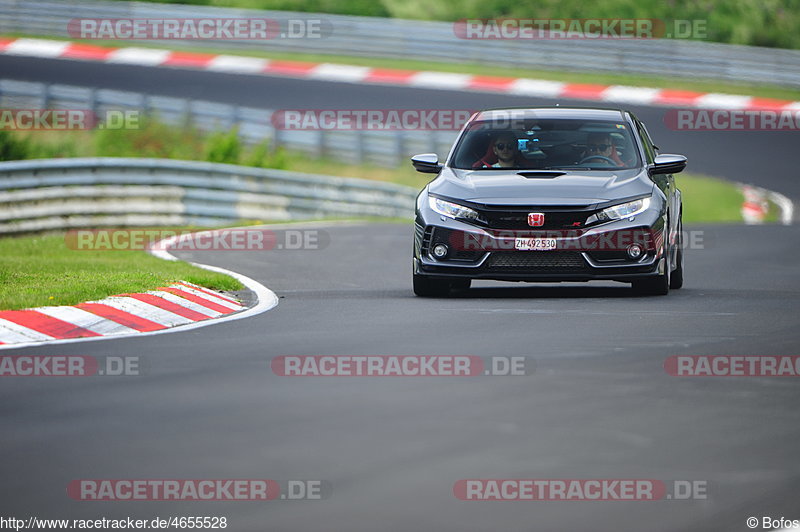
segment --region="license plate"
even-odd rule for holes
[[[557,245],[557,240],[554,238],[515,238],[515,249],[523,251],[547,251],[556,249]]]

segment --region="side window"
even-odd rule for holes
[[[641,139],[644,145],[644,150],[646,155],[647,163],[652,164],[656,155],[653,143],[651,139],[643,125],[637,120],[636,125]]]

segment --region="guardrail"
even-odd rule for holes
[[[284,130],[275,127],[271,121],[273,110],[239,106],[214,102],[152,95],[140,93],[65,85],[39,83],[0,79],[0,108],[13,109],[50,108],[90,110],[102,118],[108,110],[138,110],[171,124],[184,124],[188,118],[196,128],[206,131],[227,130],[235,125],[242,140],[251,144],[268,140],[272,149],[283,147],[316,158],[329,158],[352,164],[370,164],[387,167],[409,165],[408,157],[414,154],[429,152],[447,154],[456,136],[457,131],[419,130],[385,131],[359,130],[337,130],[325,129],[316,131]]]
[[[121,226],[177,226],[188,225],[211,226],[243,220],[285,221],[329,217],[410,217],[413,212],[417,190],[395,184],[222,164],[161,159],[77,158],[0,162],[0,235],[86,227]]]
[[[257,17],[274,19],[284,24],[290,19],[322,19],[329,23],[331,30],[324,38],[203,41],[202,46],[233,50],[263,50],[378,57],[408,58],[462,63],[471,62],[495,67],[500,66],[584,72],[612,72],[628,74],[656,74],[664,76],[758,82],[796,87],[800,86],[800,51],[672,39],[577,40],[573,39],[517,40],[464,40],[456,37],[452,23],[274,11],[261,11],[186,5],[76,0],[0,0],[0,33],[20,33],[39,36],[68,37],[67,22],[76,18],[213,18]],[[170,48],[193,46],[191,41],[170,40],[159,43]]]

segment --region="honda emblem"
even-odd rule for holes
[[[528,213],[528,225],[532,227],[540,227],[544,225],[544,213]]]

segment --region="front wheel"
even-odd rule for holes
[[[679,220],[678,231],[678,247],[676,257],[676,269],[671,273],[669,289],[680,289],[683,284],[684,261],[683,250],[684,245],[683,241],[682,220]]]
[[[450,290],[450,281],[439,279],[416,274],[413,274],[413,288],[415,295],[422,297],[442,297],[448,295]]]
[[[666,275],[660,275],[654,278],[638,280],[633,282],[632,285],[633,290],[639,294],[644,295],[667,295],[669,292],[669,281],[665,281]]]
[[[644,295],[668,295],[671,284],[670,278],[671,268],[668,243],[665,242],[663,255],[664,259],[664,274],[633,281],[632,286],[633,290],[638,293]]]

